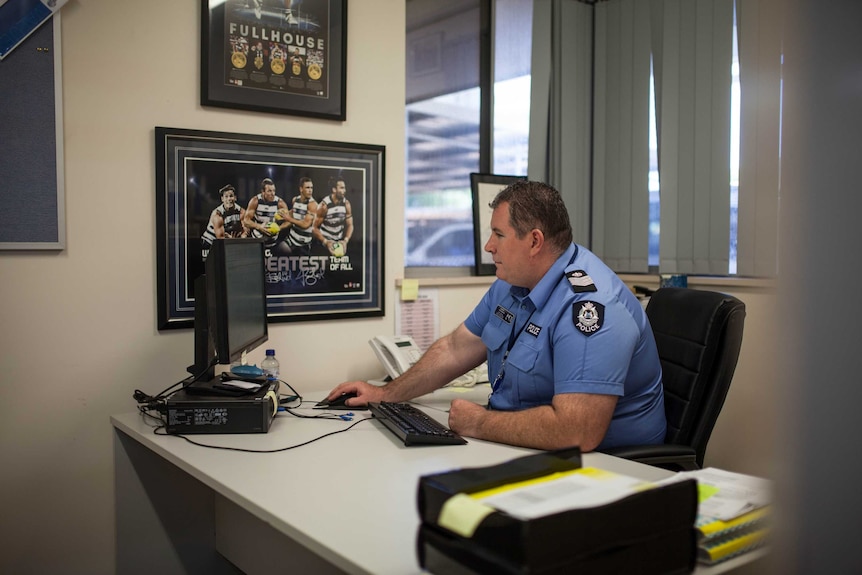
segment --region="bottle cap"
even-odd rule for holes
[[[266,356],[274,356],[275,354],[275,350],[273,349],[267,349],[266,352]]]

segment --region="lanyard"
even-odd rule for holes
[[[501,364],[500,369],[492,385],[492,393],[497,390],[505,375],[505,368],[508,356],[514,345],[529,322],[532,316],[536,312],[535,306],[525,321],[517,331],[516,330],[514,325],[509,338],[509,342]]]
[[[505,368],[508,356],[514,345],[529,322],[536,309],[535,305],[527,319],[522,325],[520,329],[516,332],[513,325],[513,332],[510,334],[508,346],[503,358],[500,369],[492,385],[492,394],[497,390],[505,375]],[[573,263],[578,253],[577,247],[566,265],[566,268]]]

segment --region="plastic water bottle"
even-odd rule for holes
[[[267,349],[265,359],[261,362],[261,367],[267,379],[279,379],[279,372],[280,366],[279,361],[275,358],[275,349]]]

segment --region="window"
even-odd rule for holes
[[[740,135],[740,87],[737,28],[734,14],[730,104],[731,114],[730,137],[730,179],[729,183],[730,221],[728,275],[735,275],[737,270],[738,197]],[[649,180],[648,184],[649,200],[649,255],[648,262],[651,270],[658,271],[659,261],[660,219],[660,180],[658,166],[658,150],[656,126],[655,95],[655,84],[651,68],[649,114]]]
[[[406,8],[407,23],[406,118],[407,130],[406,262],[407,267],[473,267],[472,204],[470,182],[470,172],[490,172],[509,175],[526,175],[527,164],[530,88],[530,55],[532,0],[408,0]],[[482,44],[483,30],[492,28],[494,47]],[[483,123],[483,113],[492,120]],[[483,59],[494,64],[482,66]]]
[[[406,110],[407,116],[406,267],[472,267],[472,249],[472,211],[469,173],[478,172],[513,175],[527,175],[531,78],[532,0],[407,0],[407,31]],[[736,27],[734,21],[731,108],[730,180],[727,187],[730,210],[729,274],[737,273],[738,188],[741,102]],[[648,263],[652,271],[659,268],[661,194],[656,133],[655,86],[650,81],[650,169],[644,188],[649,197]]]

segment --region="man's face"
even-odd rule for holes
[[[300,189],[300,194],[303,199],[307,200],[313,197],[313,182],[308,181],[303,183]]]
[[[344,181],[338,181],[333,189],[335,195],[338,200],[342,200],[346,193],[346,186]]]
[[[519,239],[509,221],[509,204],[505,202],[497,206],[492,213],[491,224],[491,234],[483,249],[492,255],[496,268],[496,276],[501,279],[515,286],[532,288],[532,275],[529,269],[532,234],[526,234],[523,238]]]
[[[270,202],[275,199],[275,184],[266,184],[263,189],[262,194],[264,199]]]
[[[222,198],[222,202],[226,208],[231,208],[235,206],[236,200],[236,196],[233,190],[228,190],[223,193]]]

